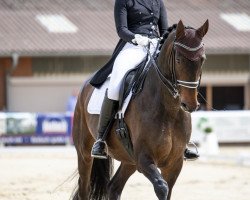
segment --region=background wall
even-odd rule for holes
[[[66,106],[68,98],[75,92],[79,91],[85,79],[89,76],[85,74],[81,76],[73,76],[61,77],[63,76],[55,77],[35,77],[23,78],[13,77],[8,79],[8,86],[7,90],[8,102],[8,106],[11,111],[17,112],[21,111],[32,112],[62,112],[66,111]]]

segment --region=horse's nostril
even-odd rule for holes
[[[200,103],[198,103],[196,109],[197,111],[200,107]]]
[[[182,109],[187,112],[191,112],[190,113],[198,109],[200,105],[199,102],[196,107],[189,107],[186,103],[182,102],[181,105]]]
[[[186,112],[188,109],[188,108],[186,104],[182,102],[181,105],[181,106]]]

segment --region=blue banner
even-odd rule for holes
[[[69,136],[58,135],[40,136],[32,136],[28,135],[16,136],[5,135],[0,137],[0,142],[6,145],[43,145],[47,144],[51,145],[56,144],[71,144],[71,140]]]
[[[38,114],[37,116],[37,120],[36,135],[43,135],[58,134],[71,136],[72,122],[72,117],[71,115],[63,114]]]

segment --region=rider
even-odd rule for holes
[[[113,115],[117,111],[119,96],[119,91],[122,79],[127,71],[137,66],[147,56],[147,51],[144,47],[148,45],[150,41],[154,44],[149,46],[151,54],[155,51],[155,47],[157,43],[157,39],[163,35],[168,30],[167,13],[163,1],[164,0],[116,0],[115,3],[114,13],[116,29],[120,39],[109,62],[98,71],[91,80],[90,83],[95,87],[100,87],[107,77],[111,73],[110,82],[103,101],[100,116],[98,127],[98,140],[93,144],[91,155],[97,158],[107,158],[107,154],[105,150],[105,141],[106,137],[105,132],[112,120]],[[185,157],[193,159],[198,157],[199,155],[187,149],[185,151]]]

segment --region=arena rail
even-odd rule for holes
[[[56,145],[63,145],[72,144],[71,133],[73,118],[73,113],[36,113],[14,112],[0,112],[0,143],[4,145],[41,145],[45,144]],[[235,144],[250,143],[250,111],[198,111],[193,113],[192,114],[192,139],[196,144],[202,142],[209,132],[213,131],[217,137],[219,144]]]
[[[211,132],[215,133],[220,144],[236,144],[250,143],[250,111],[199,111],[192,113],[192,140],[199,143]]]
[[[71,134],[73,115],[72,113],[28,113],[16,112],[14,113],[0,113],[0,143],[4,145],[41,145],[45,144],[54,145],[61,145],[72,144]]]

